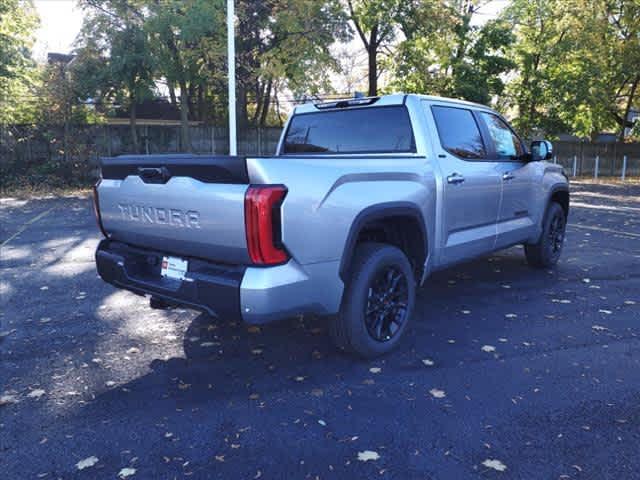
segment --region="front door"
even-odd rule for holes
[[[499,207],[502,181],[498,162],[488,160],[488,151],[484,143],[476,117],[472,110],[448,104],[430,104],[424,104],[432,114],[438,137],[434,142],[443,181],[442,253],[439,261],[441,265],[456,263],[492,251],[496,241],[496,225]]]
[[[533,220],[533,182],[536,177],[537,164],[524,162],[525,149],[521,141],[505,121],[493,113],[482,112],[478,115],[482,121],[481,127],[486,127],[488,136],[491,140],[490,151],[491,159],[497,161],[502,185],[502,198],[498,218],[496,248],[501,248],[522,242],[531,236],[535,227]]]

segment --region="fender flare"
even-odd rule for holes
[[[544,209],[540,217],[539,223],[537,225],[538,229],[534,238],[533,236],[530,240],[531,243],[537,243],[540,239],[542,232],[543,226],[545,222],[549,205],[554,194],[560,192],[566,192],[570,197],[569,187],[567,184],[561,183],[553,184],[546,195],[546,200],[544,205]],[[569,204],[567,207],[567,219],[568,221]]]
[[[554,194],[561,192],[566,192],[569,198],[567,209],[567,219],[569,211],[570,203],[570,192],[568,184],[562,183],[556,183],[550,188],[547,197],[545,206],[548,207]],[[545,210],[546,213],[546,207]]]
[[[348,271],[355,253],[356,244],[359,234],[367,223],[391,217],[411,217],[415,219],[420,228],[424,245],[425,259],[428,257],[428,241],[426,225],[421,211],[416,204],[409,202],[386,202],[372,205],[360,211],[353,221],[349,230],[341,258],[339,273],[341,279],[346,283]]]

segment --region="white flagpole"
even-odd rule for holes
[[[229,144],[229,155],[237,155],[236,117],[236,96],[235,61],[235,45],[234,22],[235,17],[234,10],[234,0],[227,0],[227,36],[228,58],[228,90]]]

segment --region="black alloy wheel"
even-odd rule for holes
[[[409,294],[407,278],[402,271],[393,266],[387,266],[380,270],[374,278],[369,287],[365,315],[365,321],[368,332],[375,341],[383,342],[389,341],[399,331],[406,320]]]
[[[373,242],[366,242],[358,245],[347,279],[340,311],[330,319],[329,332],[337,347],[365,358],[373,358],[390,352],[397,346],[411,322],[412,313],[414,309],[416,287],[415,272],[406,254],[396,246]]]
[[[562,252],[565,240],[567,219],[564,209],[557,202],[552,202],[547,209],[542,227],[542,233],[538,241],[534,244],[525,244],[525,252],[528,263],[532,266],[538,268],[550,268],[558,262]]]
[[[549,234],[549,242],[551,250],[552,255],[556,256],[560,254],[563,245],[566,225],[564,220],[564,216],[559,214],[559,212],[553,216],[551,221],[548,236]]]

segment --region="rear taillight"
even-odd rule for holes
[[[260,265],[268,265],[281,264],[288,260],[289,256],[281,243],[281,231],[280,206],[287,192],[286,188],[281,185],[266,185],[264,186],[249,186],[245,196],[245,225],[248,250],[252,263]]]
[[[94,214],[99,228],[106,239],[108,236],[103,226],[101,218],[99,202],[98,189],[100,182],[99,180],[98,182],[93,188],[93,204]]]

